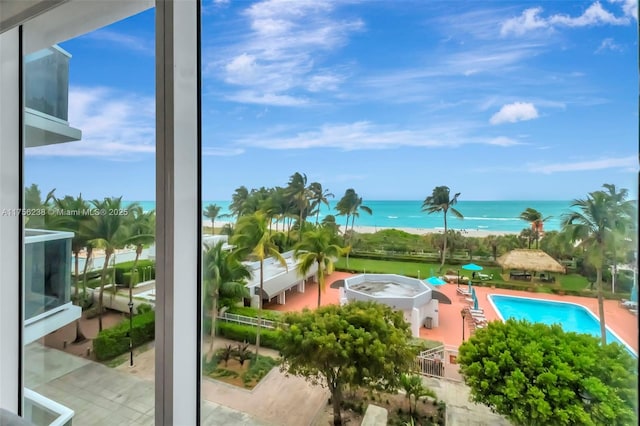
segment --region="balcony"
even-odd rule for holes
[[[30,343],[80,318],[81,309],[71,303],[71,241],[74,233],[67,232],[27,229],[25,238],[24,273],[25,327],[24,344]]]
[[[82,135],[80,130],[69,126],[68,117],[69,60],[71,55],[56,45],[25,56],[24,82],[25,88],[25,147],[34,147],[80,140]]]

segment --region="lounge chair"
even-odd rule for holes
[[[477,273],[476,275],[480,280],[484,281],[493,279],[493,274],[487,274]]]
[[[637,302],[631,301],[625,301],[621,303],[622,306],[628,309],[636,309],[636,311],[638,306]]]

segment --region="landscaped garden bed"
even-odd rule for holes
[[[248,344],[238,344],[236,345],[228,345],[217,350],[212,358],[204,363],[203,371],[206,376],[230,384],[247,389],[253,389],[271,370],[279,364],[278,360],[268,356],[257,355],[249,349]]]

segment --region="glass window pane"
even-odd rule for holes
[[[63,40],[50,40],[51,45],[33,52],[24,52],[24,203],[25,213],[23,278],[24,298],[24,415],[36,425],[101,424],[151,425],[154,421],[154,358],[155,247],[155,88],[154,9],[124,18],[114,7],[112,15],[89,13],[96,21],[93,31]],[[26,25],[24,37],[36,39],[37,26]]]

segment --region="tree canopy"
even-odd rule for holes
[[[492,322],[484,329],[479,329],[475,335],[461,345],[458,358],[466,384],[471,388],[471,400],[485,404],[517,425],[626,425],[637,424],[637,382],[636,363],[628,352],[619,344],[599,345],[599,339],[590,335],[563,331],[560,325],[548,325],[510,319],[505,322]]]
[[[353,302],[343,306],[332,305],[321,307],[314,311],[306,310],[300,313],[292,313],[285,316],[285,321],[289,326],[279,331],[281,346],[281,352],[284,362],[283,367],[288,373],[301,376],[314,383],[323,383],[331,391],[335,425],[341,425],[340,405],[344,386],[349,385],[388,390],[396,389],[400,384],[400,377],[410,369],[416,351],[410,345],[411,332],[401,312],[394,311],[385,305],[368,302]]]

